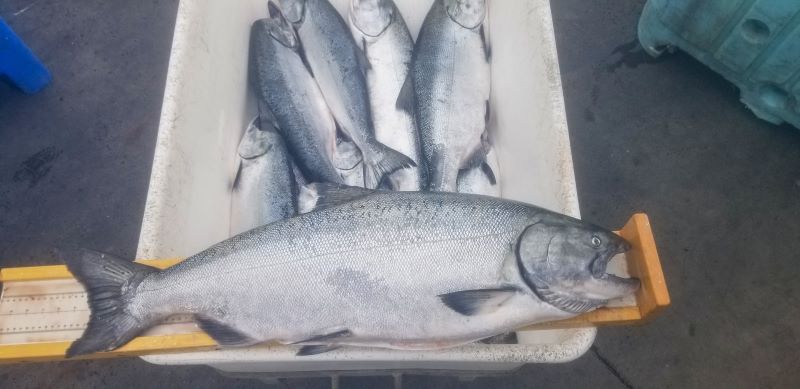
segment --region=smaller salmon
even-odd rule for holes
[[[292,26],[283,16],[274,4],[270,9],[271,18],[259,20],[253,24],[251,32],[251,76],[256,94],[260,101],[260,111],[271,110],[292,156],[305,177],[312,182],[343,183],[334,165],[336,150],[336,124],[317,83],[307,69],[301,56],[301,46]]]
[[[251,123],[245,132],[238,148],[239,164],[232,191],[231,214],[231,235],[235,235],[256,227],[294,216],[297,210],[297,188],[292,170],[292,163],[282,138],[275,129],[274,124],[268,120],[262,120],[259,126],[257,117]]]
[[[354,41],[343,18],[328,0],[279,0],[286,14],[286,19],[294,25],[303,46],[305,57],[313,75],[336,121],[343,132],[356,144],[363,154],[364,173],[365,183],[368,188],[377,188],[383,178],[387,175],[404,168],[415,167],[416,163],[408,157],[380,142],[375,137],[365,77],[365,72],[368,66],[363,55]]]
[[[373,121],[377,140],[411,158],[418,166],[402,169],[388,176],[388,183],[392,189],[402,191],[419,191],[425,187],[423,169],[419,166],[421,162],[421,153],[419,136],[413,113],[413,97],[412,83],[404,83],[408,76],[413,53],[414,45],[412,37],[401,14],[392,0],[351,0],[349,14],[350,29],[357,44],[361,49],[369,66],[366,71],[366,78]],[[410,109],[398,108],[397,100],[403,100]]]
[[[490,118],[490,107],[489,102],[491,85],[490,62],[491,55],[484,25],[487,13],[486,0],[435,0],[426,17],[416,42],[411,74],[415,95],[415,106],[425,164],[428,170],[429,190],[451,192],[457,190],[457,178],[460,170],[483,165],[488,146],[487,125]]]

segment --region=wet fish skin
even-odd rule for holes
[[[62,254],[70,270],[87,288],[92,315],[86,332],[69,348],[68,357],[117,348],[172,313],[194,314],[202,328],[223,346],[246,346],[270,340],[304,346],[300,355],[326,351],[342,345],[405,349],[435,349],[468,343],[533,323],[570,317],[603,305],[607,300],[633,293],[638,286],[638,280],[617,278],[604,272],[610,257],[631,247],[624,240],[604,229],[526,204],[494,198],[451,193],[377,192],[353,188],[319,188],[318,211],[263,226],[226,240],[163,271],[85,250]]]
[[[422,142],[422,148],[429,179],[429,191],[456,191],[458,170],[481,165],[485,156],[487,135],[485,136],[489,115],[490,77],[489,52],[482,25],[486,14],[486,0],[435,0],[423,24],[415,48],[412,73],[415,96],[417,122]]]
[[[306,59],[325,99],[340,128],[359,148],[364,156],[364,173],[366,185],[371,188],[376,188],[384,176],[400,169],[416,166],[413,160],[381,143],[375,138],[375,134],[364,72],[368,66],[363,55],[354,41],[345,22],[328,0],[280,0],[281,7],[285,10],[288,20],[293,23],[302,42]]]
[[[424,169],[420,167],[421,159],[420,141],[413,112],[397,107],[397,102],[409,73],[414,47],[413,39],[399,10],[392,0],[351,0],[348,15],[350,29],[356,43],[361,49],[370,65],[366,72],[366,78],[376,139],[380,142],[402,153],[412,159],[418,166],[399,170],[387,177],[390,187],[395,190],[408,191],[419,191],[428,186],[423,177]]]
[[[239,165],[232,190],[231,211],[231,234],[235,235],[256,227],[294,216],[297,212],[297,203],[298,189],[292,169],[292,162],[282,138],[270,122],[254,119],[245,132],[238,148]]]
[[[274,7],[271,12],[276,17],[256,21],[253,25],[251,33],[251,67],[254,89],[261,103],[261,112],[268,108],[272,111],[290,152],[305,177],[314,182],[343,183],[334,165],[336,149],[336,125],[332,115],[317,84],[305,66],[299,52],[300,45],[292,27]]]

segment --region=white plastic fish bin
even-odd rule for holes
[[[256,113],[256,103],[247,81],[249,35],[252,22],[267,15],[266,0],[183,0],[179,8],[151,180],[138,249],[138,258],[173,258],[189,256],[229,237],[231,188],[236,171],[236,147],[242,133]],[[495,143],[502,196],[579,217],[574,174],[549,0],[489,1],[489,34],[492,50],[491,134]],[[595,339],[596,328],[519,331],[519,344],[477,344],[437,351],[409,351],[345,348],[311,357],[297,357],[295,348],[271,345],[248,348],[145,356],[146,362],[171,365],[208,365],[231,374],[291,375],[298,372],[345,372],[422,370],[431,371],[509,371],[527,363],[568,362],[584,354]],[[415,37],[432,2],[428,0],[396,0],[399,7]],[[348,0],[334,0],[334,5],[344,14]]]

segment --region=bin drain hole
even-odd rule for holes
[[[774,85],[765,85],[761,87],[760,94],[761,99],[764,103],[770,107],[782,109],[786,107],[789,99],[788,93],[784,90]]]
[[[759,20],[755,19],[747,19],[742,25],[742,33],[745,39],[753,43],[758,44],[765,42],[769,37],[771,33],[769,27],[763,22]]]

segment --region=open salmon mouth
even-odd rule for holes
[[[590,272],[595,279],[606,282],[608,286],[614,286],[631,292],[639,288],[640,284],[639,280],[635,278],[624,278],[613,274],[607,273],[607,267],[612,258],[619,254],[627,253],[632,247],[627,241],[622,240],[614,249],[603,253],[598,253],[594,260],[590,263]]]

